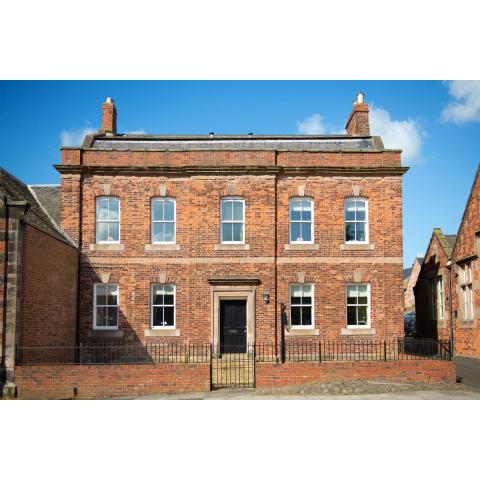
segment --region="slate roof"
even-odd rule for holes
[[[244,150],[309,151],[327,152],[358,151],[378,152],[385,151],[381,138],[376,136],[366,137],[354,137],[346,135],[315,136],[309,135],[212,135],[177,135],[173,136],[157,135],[116,135],[112,136],[98,135],[88,135],[81,147],[96,150],[124,150],[155,151],[172,150],[176,151],[195,150],[217,151],[224,150]]]
[[[453,253],[453,249],[457,238],[457,235],[444,235]]]
[[[12,201],[27,201],[30,205],[23,218],[24,222],[33,226],[57,239],[74,246],[72,240],[59,228],[60,204],[59,186],[35,186],[29,187],[4,169],[0,167],[0,188],[5,191],[7,198]]]

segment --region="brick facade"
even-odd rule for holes
[[[455,289],[453,298],[455,351],[456,355],[480,356],[480,262],[479,257],[480,247],[480,170],[478,168],[475,177],[461,222],[456,243],[452,256],[452,267]],[[467,265],[471,268],[472,276],[469,287],[473,290],[473,314],[465,312],[464,292],[462,288],[465,284],[463,276],[463,269]]]
[[[102,341],[140,343],[150,342],[151,283],[171,283],[176,285],[176,324],[174,333],[157,333],[153,339],[184,342],[210,342],[214,340],[215,297],[217,290],[211,279],[222,279],[224,292],[231,280],[232,292],[239,291],[238,277],[254,278],[257,284],[245,288],[252,296],[253,325],[248,338],[259,342],[275,342],[280,336],[279,303],[289,304],[288,290],[290,283],[314,283],[314,328],[303,336],[316,335],[328,339],[363,338],[395,338],[403,335],[402,244],[402,174],[407,170],[400,165],[400,151],[384,149],[380,138],[369,136],[367,104],[356,105],[349,120],[349,135],[339,139],[303,137],[276,138],[220,137],[205,147],[210,138],[188,137],[128,136],[116,135],[111,118],[104,116],[113,103],[103,105],[102,133],[110,125],[111,135],[98,134],[87,137],[81,149],[62,149],[62,163],[56,166],[61,173],[62,227],[79,246],[81,257],[79,299],[80,342]],[[176,247],[168,249],[151,248],[151,198],[160,196],[176,198]],[[93,326],[93,285],[105,280],[119,285],[119,330],[114,332],[94,331]],[[116,196],[121,204],[120,242],[114,246],[95,244],[95,200],[102,195]],[[245,246],[220,245],[220,200],[229,194],[245,199]],[[311,245],[289,246],[289,199],[301,196],[313,198],[314,206],[314,239]],[[371,290],[371,329],[346,330],[346,283],[369,283]],[[368,198],[368,245],[344,245],[344,201],[349,197]],[[343,148],[341,144],[352,140],[361,147]],[[340,148],[323,147],[332,140],[339,142]],[[267,291],[271,300],[266,304],[261,297]],[[311,147],[311,141],[321,142],[320,147]]]
[[[415,311],[415,299],[414,288],[417,282],[421,269],[423,261],[423,257],[416,257],[413,264],[409,275],[404,280],[404,302],[405,312],[410,312]]]

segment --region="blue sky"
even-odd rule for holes
[[[334,133],[343,131],[356,91],[363,91],[370,106],[372,134],[381,135],[387,147],[404,148],[404,160],[411,168],[404,178],[404,264],[409,267],[417,253],[425,250],[433,227],[441,227],[445,233],[456,233],[480,157],[480,146],[475,143],[480,136],[480,82],[396,81],[80,81],[28,81],[0,81],[0,128],[1,136],[0,165],[27,183],[59,183],[59,176],[51,165],[60,162],[60,143],[76,144],[84,133],[98,129],[100,118],[100,106],[107,96],[114,97],[118,111],[118,130],[122,132],[171,133],[279,133]]]

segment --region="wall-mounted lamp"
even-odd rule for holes
[[[263,292],[263,300],[265,304],[268,304],[269,302],[269,291],[267,290]]]

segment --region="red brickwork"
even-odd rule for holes
[[[78,261],[76,249],[69,245],[48,235],[25,223],[23,235],[23,258],[21,299],[20,346],[24,347],[43,346],[75,346],[76,318],[76,288]]]
[[[456,379],[455,367],[453,362],[436,360],[403,360],[387,362],[370,362],[366,361],[346,362],[300,363],[287,363],[283,364],[261,363],[256,364],[256,388],[267,388],[306,384],[311,383],[344,380],[384,380],[413,381],[431,383],[454,383]]]
[[[15,377],[18,398],[27,399],[55,399],[112,397],[166,393],[199,392],[208,391],[210,387],[210,369],[209,364],[156,364],[154,365],[60,365],[16,366],[15,371]]]
[[[3,203],[3,200],[0,196],[0,282],[1,280],[0,289],[0,370],[3,363],[4,351],[3,353],[4,338],[3,340],[5,324],[4,326],[4,315],[5,287],[6,283],[5,279],[6,269],[6,251],[7,247],[6,236],[6,228],[7,224],[6,219],[6,209]]]
[[[478,257],[480,252],[480,175],[478,169],[476,174],[462,220],[452,258],[454,264],[453,269],[455,281],[455,291],[453,307],[456,313],[454,325],[455,351],[455,355],[480,356],[480,261]],[[466,262],[470,263],[473,276],[474,312],[473,319],[465,319],[463,303],[463,293],[461,287],[463,280],[462,268]]]
[[[416,322],[417,336],[424,338],[433,338],[446,339],[450,338],[450,298],[449,271],[447,267],[448,257],[438,235],[434,231],[429,245],[414,289],[415,295]],[[433,301],[431,280],[442,277],[444,292],[444,318],[440,319],[437,314],[435,319],[433,312]]]
[[[360,136],[366,136],[370,135],[369,122],[368,111],[369,113],[368,104],[354,104],[352,112],[347,122],[346,127],[347,132],[349,135]]]

